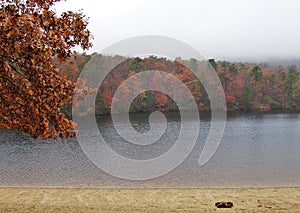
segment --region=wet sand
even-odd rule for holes
[[[267,212],[271,211],[282,212],[300,212],[300,188],[254,188],[232,189],[118,189],[51,189],[29,188],[0,188],[0,212],[205,212],[217,211],[222,212]],[[215,203],[220,201],[233,202],[234,206],[232,209],[217,209]]]

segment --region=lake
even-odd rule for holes
[[[197,142],[193,150],[182,164],[164,176],[144,181],[130,181],[111,176],[94,165],[83,152],[76,139],[58,140],[34,140],[11,131],[0,130],[0,187],[75,187],[98,188],[141,187],[169,187],[173,188],[184,187],[199,187],[203,188],[218,187],[284,187],[295,186],[300,187],[300,115],[295,113],[229,113],[223,138],[214,156],[203,166],[198,165],[199,156],[207,136],[210,125],[210,115],[201,114],[201,126]],[[108,145],[116,152],[129,158],[138,159],[150,159],[161,155],[171,148],[176,140],[180,129],[180,115],[175,112],[167,112],[166,116],[168,121],[167,129],[159,141],[148,146],[134,145],[129,143],[120,137],[115,130],[110,116],[102,116],[97,118],[99,128]],[[145,113],[130,114],[131,122],[136,130],[142,132],[148,131],[150,127],[148,120],[149,114]],[[192,118],[184,125],[192,125],[196,121]],[[93,135],[86,133],[87,140]]]

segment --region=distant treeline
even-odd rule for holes
[[[213,67],[217,73],[224,89],[226,102],[227,106],[227,110],[257,110],[261,111],[282,110],[300,110],[300,69],[295,65],[275,65],[247,63],[234,63],[226,61],[217,61],[210,59],[208,64],[195,59],[185,60],[178,58],[174,62],[165,58],[159,58],[152,56],[145,58],[123,58],[120,56],[103,56],[95,53],[91,55],[83,54],[77,54],[72,57],[70,61],[62,63],[57,62],[61,72],[65,74],[67,78],[74,82],[77,80],[79,74],[90,59],[95,57],[102,58],[112,63],[117,62],[122,58],[123,62],[114,68],[110,74],[106,77],[97,94],[96,105],[96,114],[105,114],[110,113],[112,98],[119,86],[127,79],[135,74],[148,70],[157,70],[164,71],[174,76],[182,81],[189,89],[193,95],[200,111],[210,110],[210,101],[204,88],[192,71],[202,71],[209,66]],[[157,91],[145,91],[135,98],[130,107],[130,112],[142,112],[158,110],[162,111],[177,110],[177,105],[170,97]],[[151,78],[148,82],[157,82],[160,78],[159,73]],[[124,93],[124,97],[135,87],[132,84],[132,88],[128,88]],[[70,106],[65,106],[63,109],[66,113],[70,112]],[[94,69],[98,72],[102,69]],[[93,76],[87,76],[87,78],[93,78]],[[94,82],[95,88],[98,82]]]

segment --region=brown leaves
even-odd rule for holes
[[[65,137],[73,137],[75,134],[74,127],[74,123],[66,118],[60,112],[59,105],[63,103],[67,103],[71,101],[74,88],[74,84],[61,74],[58,69],[54,64],[54,56],[57,55],[60,60],[66,60],[70,55],[72,46],[80,45],[84,49],[91,47],[90,38],[90,33],[86,28],[88,23],[84,15],[80,13],[69,12],[59,17],[51,10],[51,6],[60,0],[30,0],[26,1],[6,0],[1,0],[0,11],[0,103],[0,128],[14,128],[25,132],[34,137],[50,138]]]

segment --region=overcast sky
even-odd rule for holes
[[[143,35],[159,35],[172,37],[183,41],[189,44],[198,50],[201,54],[207,58],[215,58],[219,60],[256,60],[263,61],[270,58],[300,58],[300,0],[175,0],[80,0],[68,0],[57,5],[57,11],[71,10],[76,11],[80,9],[90,18],[89,28],[92,32],[94,38],[93,42],[94,46],[89,52],[99,52],[108,46],[123,39]]]

